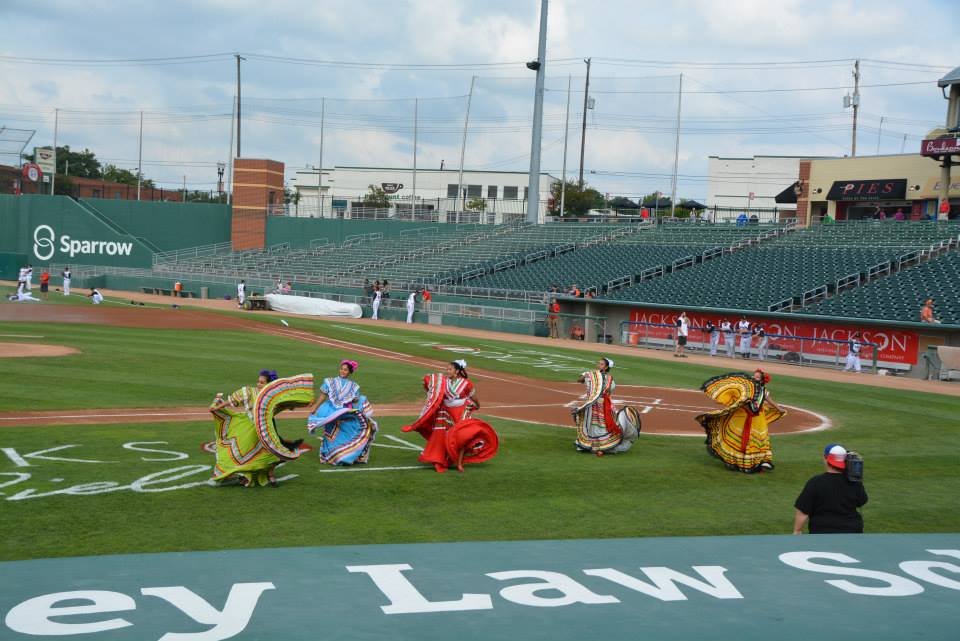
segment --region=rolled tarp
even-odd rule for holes
[[[265,297],[272,310],[293,314],[317,316],[336,316],[356,318],[362,318],[362,308],[358,304],[338,302],[320,298],[278,294],[267,294]]]

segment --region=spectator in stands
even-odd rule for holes
[[[595,296],[595,291],[592,289],[587,289],[584,294],[584,298],[589,299],[593,299]]]
[[[838,444],[828,444],[824,451],[824,461],[825,473],[815,476],[808,480],[801,493],[796,500],[793,534],[802,535],[804,526],[809,520],[809,533],[814,534],[862,533],[864,528],[862,516],[857,510],[868,502],[867,494],[861,481],[851,480],[845,472],[847,464],[847,450]]]
[[[741,316],[736,329],[739,336],[739,350],[741,358],[746,359],[750,359],[752,338],[751,323],[747,320],[745,316]]]
[[[423,312],[427,313],[429,312],[430,304],[432,300],[432,296],[425,286],[423,290],[421,295],[423,303]]]
[[[381,288],[383,298],[389,298],[391,289],[390,285],[388,280],[384,279]]]
[[[292,291],[292,282],[288,281],[281,289],[281,293],[289,295]]]
[[[746,213],[741,213],[736,219],[736,227],[743,227],[747,225],[748,219]]]
[[[368,301],[372,302],[374,286],[370,282],[368,278],[365,277],[363,287],[365,297],[368,298]]]
[[[720,336],[720,332],[711,320],[707,320],[705,325],[702,329],[709,341],[710,349],[710,356],[716,356],[718,348]]]
[[[275,285],[275,290],[278,294],[282,293],[283,288],[283,284],[281,279],[279,277]]]
[[[548,306],[547,322],[549,333],[549,337],[555,339],[559,338],[558,324],[560,308],[559,304],[556,298],[552,298]]]
[[[173,292],[173,296],[176,297],[181,297],[182,293],[182,284],[180,281],[176,281],[174,285]]]
[[[762,323],[759,323],[754,325],[752,332],[759,339],[758,348],[758,358],[761,360],[766,360],[768,353],[769,338]]]
[[[733,359],[735,351],[735,333],[731,322],[727,318],[722,318],[720,326],[720,331],[723,335],[727,356]]]
[[[689,319],[684,311],[675,320],[676,334],[675,357],[685,358],[685,349],[687,342],[689,331]]]
[[[895,213],[893,218],[897,221],[904,221],[905,219],[905,215],[902,209],[903,208],[898,208]]]
[[[581,341],[585,340],[585,333],[583,327],[578,325],[574,325],[571,330],[571,339]]]
[[[934,298],[927,298],[920,312],[920,318],[921,322],[930,323],[941,323],[941,321],[935,318],[933,309],[934,305]]]

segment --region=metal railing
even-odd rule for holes
[[[762,342],[764,337],[753,336],[747,353],[751,358],[761,362],[768,361],[803,366],[827,367],[841,370],[845,364],[849,343],[845,340],[805,337],[777,334],[765,334],[766,344]],[[676,325],[623,320],[620,324],[620,344],[662,350],[674,350],[676,345]],[[717,331],[720,337],[716,350],[716,356],[742,359],[739,336],[733,332],[726,333]],[[686,347],[687,351],[711,354],[710,334],[702,327],[690,326]],[[872,342],[861,342],[860,358],[867,363],[867,368],[876,374],[878,370],[880,345]]]
[[[175,263],[180,261],[205,257],[210,257],[232,253],[232,240],[220,243],[210,244],[177,250],[157,253],[153,254],[153,264],[169,262]]]

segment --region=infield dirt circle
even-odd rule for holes
[[[81,351],[74,348],[61,345],[33,343],[2,342],[0,345],[0,358],[52,357],[64,356],[79,353]]]
[[[232,329],[252,331],[310,343],[341,351],[422,366],[425,373],[443,368],[447,359],[429,359],[353,342],[334,339],[310,332],[207,312],[182,309],[41,306],[5,307],[0,312],[0,320],[89,323],[120,326],[172,329]],[[573,428],[569,409],[583,393],[583,386],[574,382],[560,383],[473,368],[470,377],[476,382],[481,405],[480,416]],[[695,420],[696,415],[721,408],[700,391],[624,384],[617,386],[614,396],[615,403],[634,405],[641,413],[644,433],[703,436],[703,430]],[[71,424],[132,423],[205,420],[210,416],[204,407],[65,410],[0,414],[0,426]],[[771,425],[770,432],[779,434],[821,430],[831,426],[828,419],[805,409],[789,407],[787,416]],[[416,416],[421,406],[416,403],[386,405],[373,403],[378,416]],[[305,416],[304,412],[288,412],[283,417]],[[470,330],[463,329],[462,336],[470,336]],[[0,343],[4,347],[15,343]]]

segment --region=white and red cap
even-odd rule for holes
[[[839,469],[845,469],[845,466],[847,451],[844,447],[838,444],[828,444],[824,450],[824,457],[828,464]]]

